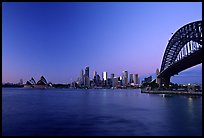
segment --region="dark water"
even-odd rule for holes
[[[2,93],[2,121],[3,135],[81,135],[128,135],[132,136],[137,135],[147,136],[152,135],[202,135],[202,97],[197,98],[188,96],[181,96],[175,95],[171,97],[163,97],[158,94],[153,95],[141,93],[140,90],[104,90],[100,89],[96,90],[81,90],[59,89],[34,89],[12,88],[3,88]]]

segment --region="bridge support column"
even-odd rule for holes
[[[166,76],[168,77],[164,77],[160,78],[159,88],[160,86],[160,88],[169,89],[170,80],[170,76]]]

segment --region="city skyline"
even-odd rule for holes
[[[171,34],[184,25],[190,22],[202,19],[202,2],[174,3],[84,3],[11,3],[2,3],[2,64],[2,82],[17,82],[21,79],[28,81],[31,77],[38,78],[43,75],[51,82],[56,83],[69,83],[77,79],[80,74],[80,70],[86,66],[90,67],[89,73],[92,79],[94,69],[102,78],[101,73],[106,71],[110,74],[113,73],[117,76],[121,76],[124,69],[133,74],[138,73],[143,78],[156,73],[156,69],[160,67],[164,52],[168,41],[171,37]],[[202,64],[194,67],[198,73],[192,75],[197,76],[197,80],[201,81],[202,75]],[[192,80],[192,76],[186,81],[196,81],[196,79]],[[180,74],[187,72],[192,71],[192,68]],[[182,82],[182,79],[176,79]],[[170,8],[174,8],[173,12]]]
[[[90,70],[89,66],[86,66],[85,69],[81,69],[79,73],[79,77],[78,75],[75,80],[71,80],[70,82],[62,83],[65,84],[69,84],[79,82],[80,84],[81,80],[85,85],[89,85],[90,81],[94,81],[94,79],[98,79],[101,81],[116,78],[121,80],[127,78],[126,83],[131,84],[131,80],[132,80],[134,84],[142,84],[146,81],[144,80],[151,77],[151,81],[155,79],[157,75],[159,70],[157,69],[155,73],[149,74],[148,74],[141,76],[137,73],[131,73],[133,72],[127,73],[129,72],[125,70],[121,72],[121,75],[117,76],[113,73],[109,73],[105,71],[100,73],[98,73],[95,69],[92,74],[88,71]],[[180,72],[179,75],[176,75],[171,77],[171,81],[172,83],[183,84],[202,84],[202,77],[199,75],[202,74],[202,66],[200,69],[199,67],[203,65],[200,65],[200,64],[193,67],[189,68],[184,71]],[[28,80],[23,81],[23,79],[21,79],[17,82],[13,83],[14,84],[26,84],[26,83]],[[10,83],[12,82],[3,82],[3,84]],[[124,77],[124,72],[126,72],[126,77]],[[31,80],[35,78],[36,77],[31,77]],[[49,81],[49,83],[54,83],[50,81]],[[191,79],[194,81],[189,81]],[[43,75],[40,76],[43,77]],[[89,81],[88,83],[86,82]],[[60,82],[55,82],[58,83]],[[134,74],[134,78],[133,76]],[[104,77],[105,75],[105,79]],[[90,77],[91,76],[93,77]],[[156,82],[157,84],[157,81]]]

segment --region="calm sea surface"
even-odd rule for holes
[[[57,89],[35,89],[13,88],[2,88],[2,123],[3,135],[73,135],[119,135],[131,135],[129,136],[140,135],[144,136],[155,135],[202,135],[202,97],[195,97],[174,95],[170,97],[164,97],[159,94],[145,94],[140,92],[140,90],[125,90],[99,89],[95,90]]]

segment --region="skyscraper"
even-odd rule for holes
[[[100,77],[97,73],[96,80],[96,86],[99,86],[100,84]]]
[[[110,80],[111,78],[111,86],[114,87],[116,86],[113,86],[114,80],[114,74],[112,72],[111,76]]]
[[[107,79],[107,72],[103,72],[103,80],[106,81]]]
[[[100,77],[97,73],[98,72],[94,71],[93,78],[93,84],[94,86],[98,86],[99,85]]]
[[[89,79],[89,69],[88,65],[85,69],[85,77],[86,75]]]
[[[119,79],[119,81],[122,81],[122,76],[120,76]]]
[[[94,70],[93,77],[93,78],[97,76],[97,72],[95,71]]]
[[[88,65],[85,69],[84,80],[84,85],[87,87],[91,86],[90,85],[89,72],[89,68]]]
[[[157,67],[156,71],[156,75],[160,74],[159,73],[159,69]]]
[[[128,75],[130,76],[129,84],[130,82],[130,84],[133,83],[133,74]]]
[[[128,72],[127,71],[123,71],[122,78],[123,86],[128,86]]]
[[[122,76],[119,76],[118,79],[118,85],[120,86],[124,85],[122,83]]]
[[[84,76],[83,72],[83,68],[80,72],[80,85],[83,85]]]
[[[157,78],[157,77],[159,74],[159,69],[157,67],[156,74],[156,83],[160,85],[160,78]]]
[[[83,68],[80,72],[80,78],[82,78],[84,74],[83,73]]]
[[[117,87],[118,85],[118,79],[119,78],[115,77],[113,78],[112,79],[112,87]]]
[[[107,72],[103,72],[102,74],[102,78],[103,86],[107,86],[107,80],[108,82],[107,77]]]
[[[134,82],[135,84],[139,84],[139,81],[138,74],[134,74]]]

